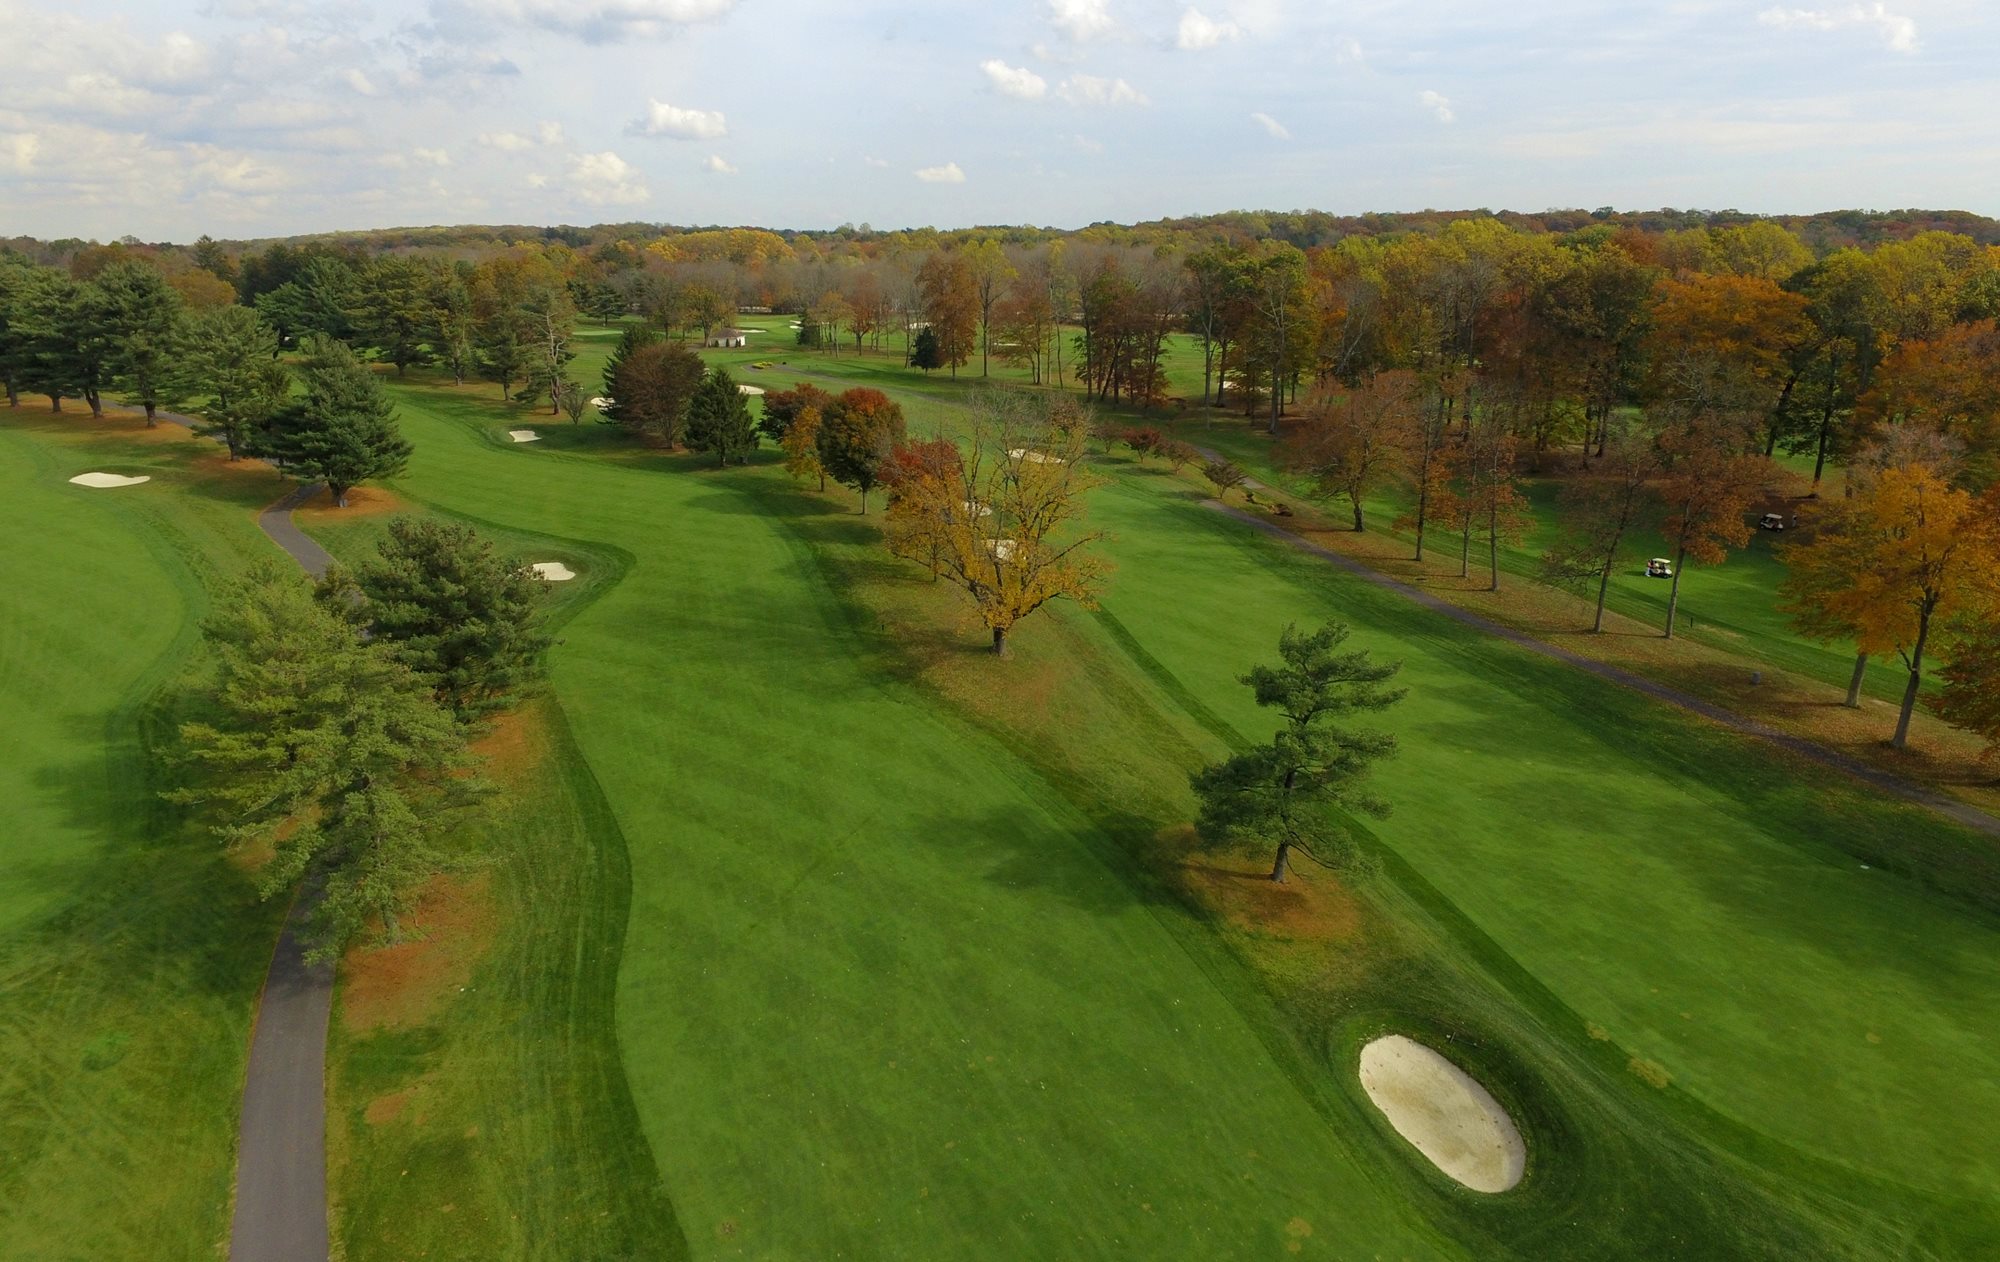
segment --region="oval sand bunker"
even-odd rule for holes
[[[1360,1081],[1366,1093],[1399,1134],[1449,1177],[1472,1190],[1487,1193],[1505,1192],[1520,1183],[1525,1167],[1525,1146],[1511,1118],[1480,1083],[1432,1049],[1398,1034],[1374,1040],[1363,1048],[1360,1059]]]
[[[73,484],[99,489],[122,488],[140,484],[150,481],[150,476],[124,476],[101,472],[88,472],[72,477],[69,481]]]
[[[562,562],[541,562],[535,563],[531,567],[537,576],[546,581],[555,582],[570,581],[577,575]]]
[[[511,441],[515,443],[526,443],[539,441],[541,436],[534,430],[530,429],[513,429],[508,431]]]

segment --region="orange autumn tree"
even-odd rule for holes
[[[1891,745],[1903,749],[1923,678],[1925,654],[1938,627],[1959,616],[1992,605],[1996,592],[1995,568],[2000,566],[2000,533],[1989,507],[1925,467],[1883,469],[1855,498],[1827,507],[1816,539],[1786,550],[1792,573],[1786,584],[1788,603],[1807,617],[1848,629],[1863,654],[1898,653],[1909,673]]]
[[[1745,518],[1769,475],[1767,462],[1736,450],[1737,434],[1727,425],[1703,422],[1663,436],[1658,444],[1669,470],[1656,489],[1667,513],[1661,532],[1674,553],[1664,638],[1673,639],[1684,567],[1689,560],[1705,565],[1721,564],[1731,550],[1747,545],[1753,531]]]
[[[900,450],[891,464],[894,480],[886,530],[889,546],[897,555],[916,560],[972,597],[983,625],[991,631],[994,654],[1007,655],[1007,635],[1019,621],[1059,597],[1091,605],[1106,568],[1090,548],[1102,535],[1083,528],[1085,494],[1101,482],[1084,467],[1088,428],[1075,412],[1059,410],[1030,420],[1017,405],[1000,403],[1001,415],[982,417],[967,448],[940,438]]]

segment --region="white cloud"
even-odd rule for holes
[[[579,200],[592,205],[627,205],[645,201],[651,195],[639,178],[639,173],[613,151],[598,152],[570,157],[566,183],[569,189]]]
[[[632,122],[626,129],[631,135],[666,136],[683,139],[718,139],[728,134],[725,116],[721,112],[679,107],[650,98],[646,117]]]
[[[967,177],[955,161],[946,164],[918,169],[914,173],[916,179],[924,183],[963,184]]]
[[[39,137],[33,133],[17,133],[9,135],[0,135],[0,159],[19,173],[26,173],[33,168],[40,145]]]
[[[1092,155],[1099,155],[1105,152],[1105,146],[1102,142],[1082,134],[1076,134],[1070,137],[1072,144],[1081,152]]]
[[[1280,140],[1291,140],[1291,132],[1270,115],[1262,112],[1252,112],[1249,117],[1273,137]]]
[[[735,7],[736,0],[434,0],[433,10],[447,29],[482,31],[497,23],[532,26],[568,34],[592,43],[608,43],[630,38],[652,38],[672,34],[684,27],[724,16]]]
[[[519,152],[533,148],[537,145],[534,140],[514,132],[503,131],[478,134],[478,144],[504,152]]]
[[[451,159],[447,151],[440,148],[429,148],[419,147],[412,150],[411,157],[419,163],[442,167],[451,165]]]
[[[733,175],[738,173],[738,168],[728,162],[718,155],[710,155],[703,164],[704,169],[711,173],[723,175]]]
[[[1822,31],[1830,31],[1852,26],[1866,26],[1875,28],[1887,48],[1898,53],[1915,54],[1920,48],[1916,23],[1909,17],[1889,12],[1886,5],[1880,2],[1866,5],[1856,4],[1840,9],[1813,10],[1776,7],[1761,12],[1758,16],[1760,25],[1780,29],[1795,28]]]
[[[872,156],[863,156],[863,163],[869,167],[879,169],[886,169],[892,164],[887,160]]]
[[[1057,95],[1063,100],[1073,105],[1093,107],[1149,104],[1148,98],[1121,78],[1109,79],[1087,75],[1076,75],[1062,82],[1057,89]]]
[[[1043,77],[1026,68],[1013,67],[998,58],[981,62],[980,67],[993,87],[1001,94],[1023,100],[1040,100],[1047,94],[1047,82]]]
[[[543,145],[555,145],[563,143],[565,139],[563,128],[559,123],[552,121],[544,121],[538,124],[536,131],[537,138]]]
[[[1452,124],[1456,116],[1451,100],[1447,97],[1433,90],[1426,89],[1418,94],[1418,103],[1434,115],[1439,123]]]
[[[376,95],[378,90],[370,78],[362,70],[350,68],[344,76],[346,82],[351,89],[359,95],[372,97]]]
[[[1073,40],[1084,41],[1106,34],[1116,26],[1108,11],[1107,0],[1044,0],[1050,22]]]
[[[1365,52],[1358,40],[1350,36],[1341,38],[1336,44],[1335,57],[1336,64],[1358,64],[1364,60]]]
[[[1242,36],[1242,29],[1235,22],[1226,20],[1218,22],[1209,18],[1197,9],[1190,7],[1184,11],[1178,25],[1177,46],[1184,51],[1195,51],[1211,48],[1223,42],[1236,40]]]

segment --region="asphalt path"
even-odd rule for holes
[[[329,1256],[325,1127],[325,1055],[333,990],[333,966],[308,964],[300,935],[314,901],[310,891],[302,891],[290,910],[275,949],[260,998],[247,1067],[240,1117],[237,1172],[229,1252],[230,1262],[327,1262]],[[303,484],[264,510],[258,517],[259,528],[310,575],[318,579],[333,562],[330,555],[295,525],[291,513],[325,489],[319,484]],[[193,418],[161,411],[157,419],[194,429]]]

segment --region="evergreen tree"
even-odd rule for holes
[[[181,332],[180,353],[188,391],[197,401],[193,407],[202,423],[196,432],[225,441],[232,461],[252,452],[257,439],[290,396],[291,376],[277,358],[277,337],[252,308],[232,305],[203,312],[188,321]]]
[[[463,774],[469,764],[462,729],[433,699],[428,684],[318,601],[299,575],[271,568],[255,574],[225,598],[206,630],[221,659],[221,681],[209,721],[180,729],[196,783],[168,794],[172,800],[209,807],[217,834],[233,844],[273,844],[277,855],[260,874],[264,897],[290,892],[309,877],[321,892],[314,911],[312,959],[330,958],[372,918],[379,917],[393,937],[400,907],[415,884],[441,866],[438,841],[477,789]]]
[[[412,448],[401,435],[393,410],[379,382],[346,346],[326,335],[310,335],[304,340],[298,374],[305,398],[281,410],[273,419],[268,454],[306,478],[325,482],[340,506],[345,507],[348,489],[365,480],[393,476],[404,469]]]
[[[624,419],[617,414],[616,381],[620,367],[635,353],[642,348],[660,341],[661,335],[653,325],[648,323],[628,326],[621,335],[620,341],[607,360],[602,379],[605,394],[611,399],[611,407],[604,410],[605,419],[622,424]]]
[[[700,356],[682,344],[652,340],[639,345],[621,359],[608,383],[612,401],[606,415],[638,437],[669,448],[678,445],[686,434],[690,400],[705,378]]]
[[[364,600],[359,613],[374,635],[400,661],[432,685],[437,700],[464,721],[502,707],[521,684],[536,676],[548,639],[533,626],[546,586],[525,566],[500,554],[470,527],[431,520],[393,519],[377,559],[362,566],[352,580]],[[344,596],[342,581],[334,578],[322,590]]]
[[[716,453],[719,467],[731,462],[745,463],[750,452],[757,448],[758,438],[746,399],[731,375],[724,367],[717,366],[705,376],[688,403],[687,443],[691,450]]]
[[[1350,634],[1345,624],[1331,622],[1309,635],[1289,625],[1280,638],[1281,667],[1258,666],[1241,679],[1254,690],[1257,705],[1279,709],[1287,721],[1269,741],[1195,773],[1190,782],[1201,806],[1197,826],[1201,839],[1211,846],[1278,843],[1271,880],[1284,881],[1291,850],[1324,851],[1322,862],[1336,861],[1351,851],[1352,840],[1332,816],[1336,806],[1377,816],[1388,813],[1388,805],[1359,787],[1373,763],[1395,751],[1394,737],[1383,733],[1332,727],[1327,721],[1354,710],[1382,710],[1402,699],[1405,690],[1381,687],[1401,666],[1370,663],[1367,651],[1335,652]]]
[[[944,366],[944,357],[938,337],[930,327],[926,326],[918,331],[912,345],[911,364],[927,372]]]
[[[105,268],[84,291],[83,316],[103,343],[108,377],[130,400],[142,404],[149,427],[157,424],[156,413],[160,404],[174,402],[185,379],[180,357],[182,299],[155,267],[145,263],[124,259]]]

